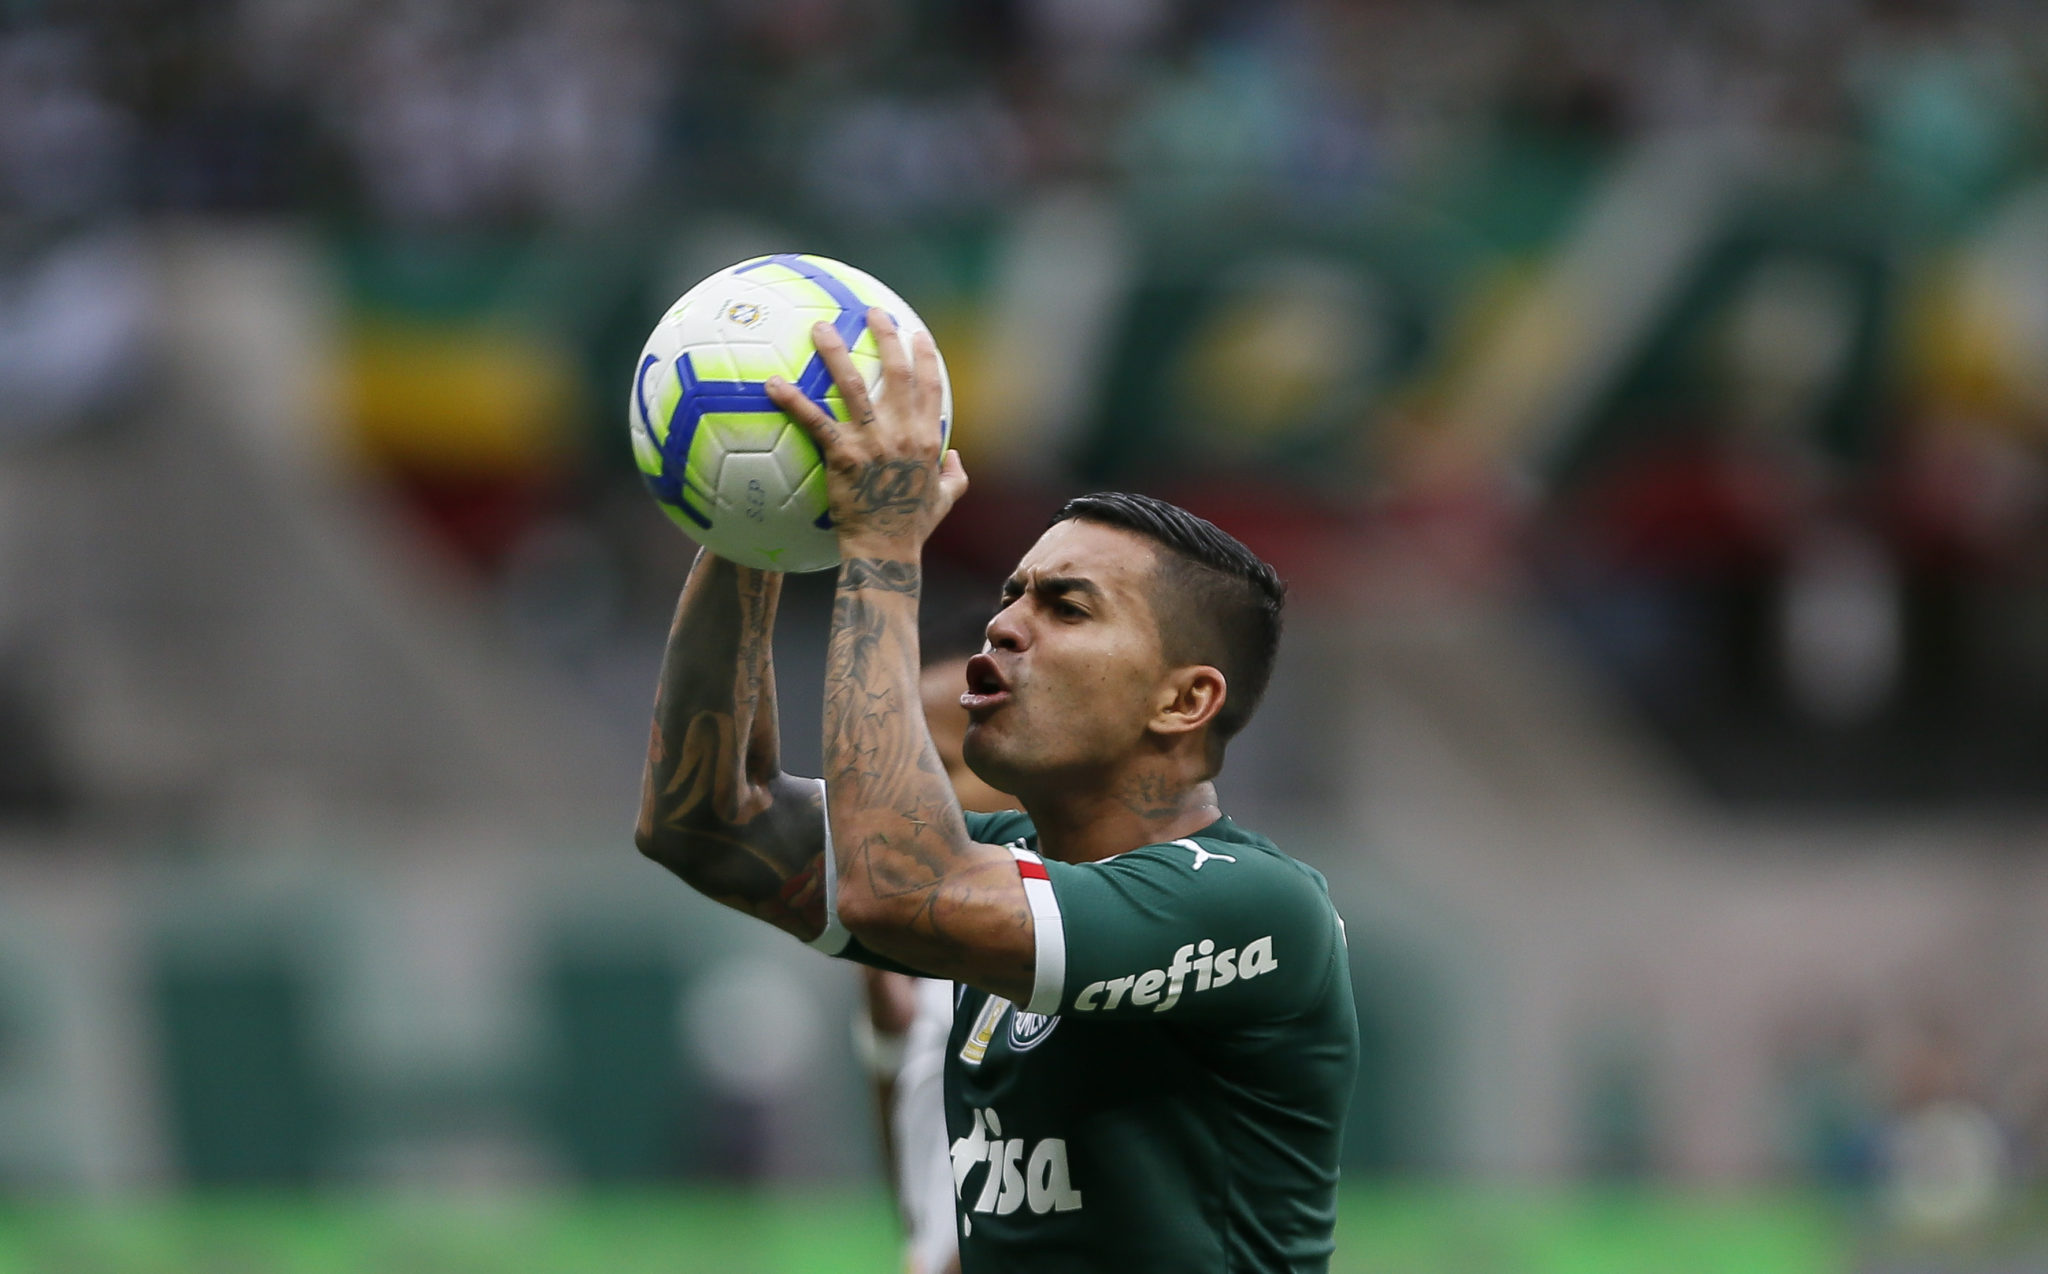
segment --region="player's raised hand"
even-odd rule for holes
[[[878,307],[866,314],[883,364],[879,395],[871,396],[841,337],[830,323],[815,324],[812,338],[845,402],[849,419],[841,423],[785,379],[770,379],[766,390],[777,406],[806,429],[820,448],[827,469],[829,509],[841,541],[895,541],[913,550],[920,546],[968,484],[956,451],[941,451],[943,393],[938,352],[929,334],[919,330],[906,345],[893,320]]]

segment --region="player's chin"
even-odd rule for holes
[[[993,745],[991,724],[986,718],[970,717],[962,736],[962,756],[964,761],[978,773],[981,765],[993,759],[996,750]]]
[[[1005,733],[992,718],[971,719],[962,740],[962,759],[975,774],[998,790],[1008,791],[1007,783],[1013,782],[1016,772],[1014,739],[1005,737]]]

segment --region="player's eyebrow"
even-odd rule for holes
[[[1071,593],[1080,594],[1093,598],[1100,598],[1103,594],[1099,586],[1085,577],[1075,576],[1040,576],[1032,579],[1029,584],[1031,590],[1043,596],[1058,596]],[[1002,595],[1005,600],[1012,600],[1023,593],[1027,586],[1023,577],[1013,575],[1003,584]]]

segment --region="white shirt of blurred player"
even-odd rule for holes
[[[909,1274],[935,1274],[955,1258],[958,1248],[956,1206],[944,1111],[943,1080],[944,1058],[953,1018],[954,983],[919,977],[916,983],[916,1013],[905,1038],[905,1055],[895,1084],[893,1109],[889,1113],[898,1163],[894,1164],[903,1210],[908,1223],[907,1249]]]

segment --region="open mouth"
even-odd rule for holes
[[[996,662],[990,655],[983,653],[969,658],[966,668],[967,689],[960,697],[960,704],[972,714],[994,709],[1009,700],[1011,692]]]

